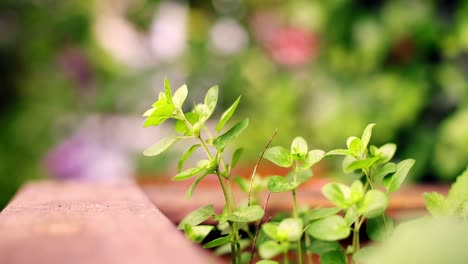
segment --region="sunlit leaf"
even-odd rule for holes
[[[226,132],[218,137],[213,141],[213,144],[217,150],[222,151],[226,146],[240,135],[247,127],[249,123],[249,119],[245,119],[238,123]]]
[[[180,223],[178,226],[179,229],[183,229],[186,225],[194,226],[198,225],[214,215],[214,209],[213,205],[207,205],[202,207],[201,207],[187,215]]]
[[[358,180],[355,180],[351,186],[350,191],[350,197],[351,201],[353,204],[359,202],[363,198],[364,194],[364,188],[362,182]]]
[[[215,239],[209,242],[202,247],[205,248],[211,248],[220,246],[224,244],[230,243],[230,240],[232,236],[232,234],[229,234],[229,235]]]
[[[384,177],[391,173],[394,173],[397,169],[397,165],[394,163],[391,162],[384,165],[379,168],[374,172],[372,180],[376,183],[381,184]]]
[[[349,137],[347,141],[347,143],[348,149],[351,154],[352,155],[356,157],[361,155],[364,151],[365,150],[362,142],[361,139],[360,139],[356,137]]]
[[[424,197],[426,208],[433,216],[442,216],[447,215],[447,214],[449,210],[449,206],[446,199],[442,194],[436,192],[432,192],[430,193],[424,193]]]
[[[309,151],[302,165],[302,168],[309,168],[321,160],[325,155],[325,151],[317,149],[315,150],[313,150]]]
[[[278,242],[270,240],[261,244],[258,248],[259,254],[263,259],[269,259],[274,257],[280,254],[286,250],[285,246],[279,244]]]
[[[291,154],[289,150],[285,148],[280,146],[276,146],[276,147],[269,148],[265,151],[264,156],[264,158],[268,160],[281,167],[290,167],[292,163]]]
[[[209,174],[209,171],[205,171],[204,173],[198,176],[197,177],[194,181],[190,186],[187,191],[185,197],[187,200],[191,198],[197,186],[201,181],[202,180]]]
[[[308,234],[315,238],[327,241],[334,241],[343,239],[348,237],[350,233],[350,229],[345,220],[341,216],[337,215],[333,215],[328,217],[312,222],[307,230]]]
[[[287,181],[284,177],[280,176],[273,176],[269,178],[268,183],[268,190],[271,192],[284,192],[293,190],[297,188],[300,184],[299,182],[293,182]]]
[[[240,101],[241,97],[240,95],[235,102],[222,114],[219,122],[216,127],[216,131],[220,132],[224,126],[227,121],[231,118],[235,111]]]
[[[297,241],[302,237],[303,227],[303,223],[301,219],[295,218],[287,218],[282,220],[278,226],[277,231],[277,235],[280,239],[288,241]]]
[[[304,138],[300,137],[296,137],[292,142],[291,147],[291,151],[290,149],[291,156],[297,159],[301,160],[305,158],[308,153],[308,147],[307,143]]]
[[[188,149],[184,152],[178,163],[178,172],[182,172],[181,171],[185,162],[196,150],[198,148],[202,145],[198,144],[195,144],[197,145],[193,145]]]
[[[262,228],[262,231],[270,238],[277,241],[280,241],[281,239],[278,235],[278,227],[279,223],[275,222],[267,222],[269,223],[264,223],[261,228]]]
[[[232,156],[231,161],[231,168],[232,168],[236,166],[244,150],[243,148],[239,148],[235,150]]]
[[[239,209],[228,216],[228,220],[235,222],[240,222],[244,223],[251,222],[259,220],[263,217],[264,213],[264,211],[261,206],[256,205],[252,205],[247,207]]]
[[[187,86],[184,84],[175,92],[172,99],[173,101],[174,106],[179,109],[182,109],[183,104],[187,98],[188,92]]]
[[[343,209],[335,207],[330,207],[332,208],[318,208],[310,210],[307,213],[307,219],[310,221],[324,218],[329,216],[334,215],[341,211]]]
[[[143,154],[146,156],[155,156],[160,154],[164,152],[182,138],[175,136],[172,136],[164,138],[144,151]]]
[[[346,172],[349,172],[360,169],[363,170],[368,170],[378,159],[379,161],[379,157],[371,157],[373,158],[369,158],[361,160],[357,160],[353,161],[345,168]]]
[[[196,243],[201,243],[208,235],[213,229],[215,227],[207,225],[192,226],[187,224],[184,226],[184,230],[187,237],[192,241]]]
[[[179,181],[188,179],[193,177],[204,171],[207,168],[203,167],[193,167],[195,168],[190,168],[183,171],[179,173],[172,178],[175,181]]]
[[[406,177],[409,171],[416,161],[412,159],[407,159],[402,161],[397,164],[397,169],[395,173],[393,175],[387,176],[383,179],[383,184],[388,191],[389,192],[393,192],[399,189],[401,185]]]
[[[361,138],[363,149],[366,149],[370,140],[372,134],[372,130],[375,125],[375,123],[370,123],[372,124],[368,124],[364,130]]]
[[[347,208],[351,206],[352,204],[350,200],[350,188],[347,186],[343,184],[339,183],[328,183],[322,188],[322,192],[327,199],[329,199],[332,203],[341,208]]]
[[[351,152],[349,150],[345,149],[336,149],[331,151],[330,151],[325,154],[326,156],[339,155],[351,155]]]
[[[396,144],[390,143],[389,143],[382,145],[378,150],[378,151],[380,158],[377,164],[383,164],[391,160],[393,157],[395,153],[397,148]]]
[[[378,190],[369,190],[365,195],[362,201],[357,204],[357,212],[363,215],[367,218],[370,218],[378,216],[384,213],[386,209],[389,202],[389,198],[387,194]]]

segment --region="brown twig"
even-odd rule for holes
[[[251,255],[250,262],[248,263],[252,264],[255,252],[256,244],[259,232],[261,223],[263,222],[264,216],[259,220],[259,221],[256,226],[256,230],[252,246],[251,251]],[[268,195],[266,201],[265,200],[264,210],[266,213],[266,210],[269,200],[271,193],[272,192],[268,192]],[[269,222],[271,218],[271,215],[270,217],[264,222]]]
[[[254,177],[256,173],[257,168],[263,158],[264,154],[268,148],[272,141],[276,135],[278,131],[278,129],[275,129],[275,131],[273,135],[270,138],[254,167],[251,177],[249,186],[248,199],[248,206],[252,205],[251,204],[251,193],[253,182]]]

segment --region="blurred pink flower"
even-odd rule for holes
[[[312,32],[294,27],[278,28],[275,35],[271,40],[271,42],[266,45],[268,51],[271,57],[278,63],[287,66],[300,66],[310,62],[319,54],[319,42],[317,37]]]

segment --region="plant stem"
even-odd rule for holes
[[[293,203],[293,214],[294,218],[299,219],[299,215],[297,207],[296,193],[296,189],[293,189],[292,191]],[[298,239],[297,244],[297,250],[298,264],[302,264],[303,263],[302,248],[301,242],[302,238],[302,235],[301,238]],[[294,178],[293,180],[295,184],[297,181],[297,175],[299,171],[298,163],[296,161],[294,168]]]
[[[287,251],[286,250],[283,254],[284,264],[289,264],[289,260]]]
[[[227,211],[230,216],[235,209],[235,203],[233,195],[232,187],[228,178],[227,180],[228,186],[225,185],[222,173],[219,168],[215,171],[222,189],[225,200],[226,206]],[[240,253],[239,240],[240,242],[239,230],[236,224],[232,222],[229,222],[230,230],[231,234],[233,234],[233,239],[231,242],[231,263],[236,264],[240,263]],[[214,158],[203,139],[199,134],[197,138],[200,142],[202,147],[206,153],[211,163],[214,159]]]
[[[311,253],[308,249],[311,243],[310,238],[308,235],[305,235],[305,243],[306,247],[307,263],[309,264],[313,264],[313,256],[312,251]]]

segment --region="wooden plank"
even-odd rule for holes
[[[38,264],[69,263],[105,264],[150,263],[196,263],[203,264],[220,262],[207,252],[188,241],[162,213],[153,205],[137,186],[129,183],[109,184],[39,182],[26,185],[0,215],[0,264],[13,264],[34,263]]]
[[[140,181],[141,186],[148,196],[159,209],[173,221],[178,222],[191,211],[203,205],[212,204],[217,212],[221,212],[224,204],[224,200],[222,192],[214,178],[210,179],[208,183],[201,183],[197,188],[191,200],[185,200],[185,193],[192,182],[177,182],[160,179],[156,181]],[[398,219],[426,214],[424,202],[423,193],[435,191],[445,194],[448,192],[449,186],[445,185],[415,185],[411,186],[405,186],[400,190],[392,194],[389,206],[387,212],[393,217]],[[328,207],[333,205],[321,194],[321,188],[325,182],[314,185],[301,186],[297,192],[297,201],[300,206],[308,206],[309,208]],[[282,212],[288,212],[292,211],[292,198],[290,193],[275,193],[271,195],[266,214],[271,215]],[[246,201],[247,196],[236,188],[234,192],[238,202]],[[262,206],[266,198],[267,192],[259,194]]]

